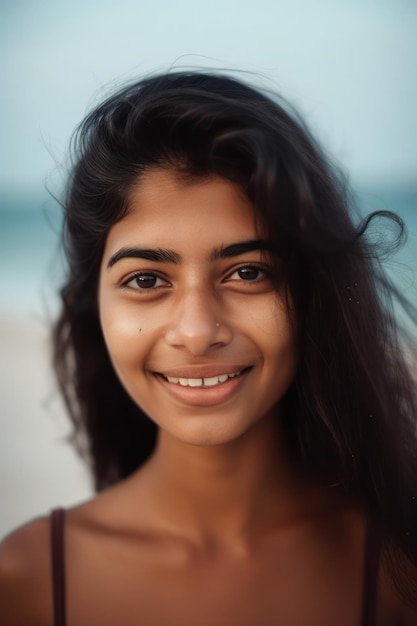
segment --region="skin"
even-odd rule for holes
[[[361,510],[331,489],[319,488],[292,463],[281,429],[281,401],[293,379],[297,366],[296,321],[284,301],[283,290],[272,288],[268,255],[257,248],[228,257],[219,253],[233,244],[257,240],[253,207],[235,184],[216,178],[184,183],[173,171],[152,170],[130,190],[128,215],[111,229],[107,239],[100,272],[99,307],[103,333],[114,367],[128,393],[159,427],[158,445],[152,458],[131,477],[93,499],[67,512],[66,534],[68,625],[114,624],[247,626],[255,624],[360,625],[365,535],[365,524]],[[12,625],[52,626],[49,554],[49,519],[40,518],[12,534],[0,549],[0,617]],[[416,624],[416,620],[400,602],[382,565],[379,584],[379,625]],[[222,384],[191,387],[167,381],[164,377],[201,380],[239,372]],[[170,259],[150,260],[137,250],[171,250]]]
[[[148,174],[130,194],[130,214],[113,227],[108,237],[103,256],[99,294],[101,324],[114,367],[129,394],[160,427],[163,442],[170,440],[170,445],[186,444],[215,447],[235,441],[265,417],[272,413],[294,377],[296,366],[296,349],[294,332],[282,298],[273,288],[268,273],[270,266],[260,251],[256,250],[230,258],[211,260],[215,252],[230,245],[257,239],[252,206],[235,186],[218,179],[188,186],[180,185],[170,173]],[[166,383],[156,372],[173,377],[211,378],[216,375],[238,372],[249,367],[251,371],[224,384],[202,389]],[[170,250],[182,261],[164,263],[129,257],[120,259],[109,268],[109,260],[122,249],[135,247]],[[147,288],[139,287],[133,276],[139,271]],[[219,239],[219,222],[222,226]]]

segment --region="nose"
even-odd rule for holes
[[[232,337],[232,331],[224,316],[220,303],[216,301],[215,296],[199,288],[193,288],[181,296],[175,306],[165,337],[167,343],[172,346],[186,348],[193,356],[202,356],[211,350],[228,344]]]

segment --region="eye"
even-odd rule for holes
[[[258,279],[262,273],[260,268],[251,266],[247,266],[249,267],[243,267],[238,269],[236,273],[237,273],[242,280],[249,281],[254,281]]]
[[[246,265],[248,266],[243,266],[234,271],[228,278],[228,280],[237,280],[247,282],[260,282],[266,280],[268,277],[266,271],[259,267],[254,265]]]
[[[130,277],[124,282],[122,286],[139,291],[143,291],[156,289],[165,286],[169,286],[169,283],[155,274],[147,272],[139,272],[134,275]]]

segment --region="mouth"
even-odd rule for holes
[[[224,373],[214,376],[193,378],[168,376],[157,372],[154,374],[171,384],[183,387],[202,388],[213,388],[222,385],[228,381],[242,376],[252,369],[252,365],[230,373]]]

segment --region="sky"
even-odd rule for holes
[[[414,185],[417,179],[417,2],[413,0],[256,0],[213,0],[204,3],[193,0],[118,1],[100,0],[2,0],[0,12],[0,67],[3,89],[0,98],[0,193],[37,192],[46,184],[54,189],[64,177],[67,151],[70,135],[87,111],[120,84],[137,76],[174,67],[223,68],[247,72],[247,80],[279,92],[296,105],[327,150],[358,185]]]

